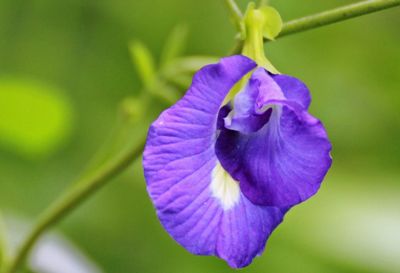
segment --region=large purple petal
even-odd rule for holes
[[[254,62],[246,57],[240,55],[221,59],[220,63],[204,67],[194,76],[192,85],[183,98],[170,108],[164,111],[150,127],[144,154],[144,165],[146,180],[150,190],[151,197],[156,198],[159,194],[156,188],[158,184],[162,192],[166,186],[166,182],[172,185],[176,183],[177,171],[182,172],[192,171],[196,169],[214,156],[213,147],[217,134],[216,122],[221,105],[230,90],[242,77],[256,66]],[[157,177],[161,173],[171,174],[170,181],[161,183]],[[168,166],[173,165],[180,168],[169,171]],[[191,159],[191,165],[187,165],[182,159],[186,160]]]
[[[266,241],[272,231],[281,221],[285,211],[279,208],[253,205],[240,191],[238,183],[231,178],[221,166],[216,158],[214,145],[217,137],[217,120],[220,107],[229,91],[237,81],[256,66],[254,62],[244,56],[234,56],[223,59],[218,64],[206,66],[195,75],[192,85],[184,97],[172,107],[163,112],[150,128],[144,154],[143,162],[148,191],[156,208],[159,219],[165,228],[177,242],[194,254],[216,255],[224,259],[233,267],[242,267],[248,265],[254,257],[262,252]]]
[[[241,191],[255,204],[280,207],[291,206],[304,201],[317,192],[323,179],[331,164],[330,150],[331,146],[323,126],[319,121],[307,113],[304,107],[306,103],[305,96],[293,94],[291,96],[292,100],[278,98],[265,93],[269,85],[260,84],[255,92],[258,98],[262,98],[256,108],[266,111],[265,106],[273,110],[270,119],[260,130],[252,133],[247,133],[246,128],[240,128],[236,130],[222,129],[216,145],[216,153],[222,165],[231,175],[234,179],[240,182]],[[264,73],[253,74],[252,78],[258,78],[260,82],[266,82],[270,76],[265,70]],[[281,82],[280,86],[289,87],[293,84],[287,85]],[[289,90],[282,90],[282,94],[287,94]],[[299,103],[303,98],[303,103]]]

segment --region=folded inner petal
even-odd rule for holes
[[[268,73],[264,68],[259,68],[254,71],[245,87],[234,97],[233,107],[231,111],[224,120],[225,122],[225,128],[232,130],[239,131],[243,133],[251,133],[259,130],[268,122],[271,115],[272,109],[268,103],[269,100],[280,100],[285,98],[280,87]]]

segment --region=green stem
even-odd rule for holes
[[[386,9],[400,5],[400,0],[368,0],[360,2],[341,7],[331,10],[312,15],[298,19],[293,20],[288,22],[284,24],[282,31],[278,37],[281,37],[296,33],[301,32],[312,29],[331,24],[364,15]]]
[[[379,11],[400,5],[400,0],[367,0],[334,9],[297,19],[292,20],[285,23],[284,24],[281,32],[276,39],[293,34],[324,26],[350,19],[356,17]],[[244,44],[239,40],[231,53],[232,54],[240,54]],[[263,41],[267,43],[267,40]]]
[[[241,31],[241,27],[240,24],[243,16],[241,11],[239,7],[237,5],[235,1],[236,0],[224,0],[229,12],[237,31],[239,32]]]
[[[101,168],[90,177],[79,183],[70,191],[59,199],[44,212],[37,223],[22,244],[16,256],[6,268],[3,272],[8,273],[14,273],[21,265],[39,237],[51,227],[63,218],[70,212],[77,207],[90,196],[103,186],[112,178],[119,174],[129,166],[135,160],[140,156],[143,150],[144,142],[144,137],[141,142],[130,149]]]

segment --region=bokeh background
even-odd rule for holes
[[[100,162],[144,134],[148,123],[166,104],[155,97],[146,109],[132,99],[125,103],[144,114],[121,130],[125,122],[121,114],[121,101],[140,95],[143,87],[128,50],[128,44],[133,40],[139,40],[146,44],[156,60],[160,59],[165,42],[174,26],[185,23],[189,30],[185,55],[220,56],[227,55],[233,45],[234,31],[221,0],[150,0],[146,1],[132,0],[97,1],[81,0],[56,1],[0,0],[0,207],[5,214],[32,220],[75,180],[89,172]],[[287,214],[286,219],[269,240],[265,254],[240,272],[302,273],[306,272],[393,273],[400,271],[400,10],[395,8],[337,24],[283,38],[266,46],[267,55],[280,71],[299,77],[311,87],[313,98],[311,112],[324,122],[334,146],[333,155],[334,163],[319,193],[309,201],[294,208]],[[199,257],[189,254],[170,238],[159,223],[145,189],[140,159],[130,169],[103,189],[61,223],[56,230],[68,238],[105,272],[119,273],[134,272],[193,273],[216,272],[234,272],[224,262],[213,257]],[[343,0],[308,1],[270,1],[280,12],[285,21],[352,2]],[[238,1],[244,9],[248,1]]]

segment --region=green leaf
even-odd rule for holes
[[[278,36],[282,29],[283,24],[282,19],[278,11],[272,7],[268,6],[263,6],[258,9],[263,13],[264,19],[263,35],[266,39],[273,40]]]
[[[167,40],[164,46],[164,48],[161,55],[161,66],[162,68],[166,66],[177,58],[181,56],[185,48],[187,39],[188,29],[186,25],[177,25],[172,31]]]
[[[15,152],[29,159],[34,159],[48,156],[58,148],[66,139],[70,134],[72,126],[72,109],[71,105],[65,96],[63,96],[63,92],[52,86],[38,81],[15,77],[4,77],[0,79],[0,145],[7,149]]]
[[[156,71],[154,58],[148,48],[142,43],[138,41],[135,41],[130,43],[129,49],[131,54],[132,60],[136,67],[138,73],[145,87],[151,87],[154,83],[156,76]]]

